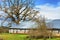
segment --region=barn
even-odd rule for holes
[[[30,29],[22,28],[9,28],[9,33],[13,33],[22,34],[27,34]]]
[[[34,24],[36,23],[29,21],[23,21],[25,22],[21,22],[18,26],[17,24],[11,25],[13,26],[9,28],[9,33],[28,33],[28,31],[32,28],[34,27],[32,26],[38,26]]]
[[[28,26],[29,22],[26,22],[26,24],[22,24],[21,25],[16,27],[10,27],[9,29],[9,33],[22,33],[26,34],[30,31],[28,30],[31,30],[31,26],[32,28],[34,23],[31,24],[30,22],[30,26],[29,24]],[[60,26],[59,21],[55,20],[57,21],[53,20],[54,21],[50,22],[52,25],[52,22],[54,26],[50,28],[47,29],[52,32],[53,36],[54,35],[60,36],[60,31],[59,24]],[[22,27],[20,26],[22,25],[24,25]],[[56,22],[58,23],[55,23]],[[26,27],[26,25],[27,25],[27,26]],[[35,26],[36,26],[36,25],[35,24]],[[28,27],[29,27],[29,28],[28,29]]]

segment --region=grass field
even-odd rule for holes
[[[0,39],[7,40],[28,40],[30,39],[26,39],[26,36],[28,35],[20,34],[13,34],[3,33],[1,34],[0,35]],[[54,38],[52,39],[46,39],[49,40],[60,40],[60,38]],[[42,39],[31,39],[34,40],[44,40]]]
[[[0,34],[0,38],[6,40],[24,40],[27,35],[18,34],[14,34],[2,33],[4,34]]]

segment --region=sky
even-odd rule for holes
[[[42,15],[45,16],[47,19],[53,19],[54,20],[54,19],[60,19],[60,0],[34,0],[35,1],[35,8],[37,8],[36,10],[39,10],[40,11],[40,14],[39,15],[41,14]],[[28,26],[28,24],[31,24],[31,22],[28,23],[28,22],[25,22],[26,24],[23,25],[26,27]],[[5,13],[0,11],[0,14],[2,14],[3,16],[7,14],[4,14]],[[0,21],[0,26],[2,21]],[[6,23],[4,25],[6,25]],[[4,15],[3,14],[4,14]]]
[[[36,0],[38,1],[35,0],[35,7],[39,9],[41,15],[42,15],[49,19],[60,19],[60,0]]]
[[[39,10],[41,15],[45,16],[47,19],[60,19],[60,0],[34,0],[35,6],[35,8],[38,8],[35,10]],[[0,0],[1,1],[3,0]]]

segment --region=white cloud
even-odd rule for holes
[[[46,18],[51,19],[60,19],[60,6],[56,7],[54,7],[48,4],[49,5],[46,4],[44,5],[40,5],[36,6],[36,8],[40,8],[40,14],[45,16]]]
[[[0,14],[2,17],[6,17],[7,15],[5,12],[1,11],[0,10]]]

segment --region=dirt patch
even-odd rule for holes
[[[3,40],[1,37],[0,40]]]

